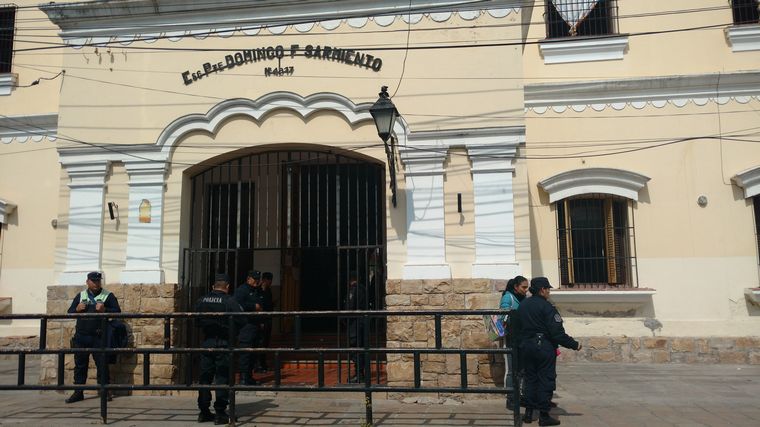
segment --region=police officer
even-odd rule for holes
[[[67,313],[120,313],[121,309],[115,296],[101,287],[102,276],[100,272],[89,272],[86,279],[87,288],[75,296]],[[77,318],[75,332],[71,342],[73,348],[92,348],[101,347],[103,336],[107,332],[102,329],[103,324],[101,318]],[[86,384],[90,353],[75,353],[74,384]],[[93,358],[96,363],[98,379],[104,384],[109,384],[109,371],[105,353],[94,353]],[[84,399],[83,390],[75,390],[71,396],[64,401],[67,403],[74,403]],[[109,391],[107,398],[111,401],[111,395]]]
[[[263,297],[260,286],[261,273],[257,270],[253,270],[248,272],[245,283],[239,286],[235,292],[235,298],[242,308],[244,312],[257,312],[263,310]],[[258,338],[261,320],[258,316],[250,316],[240,332],[239,341],[241,347],[253,347],[258,344]],[[258,382],[253,379],[252,373],[254,354],[250,353],[243,353],[240,358],[240,375],[241,383],[245,385],[258,385]]]
[[[526,393],[526,411],[523,419],[525,423],[532,423],[534,410],[540,411],[539,426],[552,426],[561,424],[559,420],[550,416],[550,401],[556,386],[556,349],[561,346],[578,351],[582,347],[577,341],[565,333],[561,316],[556,309],[548,300],[552,286],[546,277],[536,277],[531,280],[530,292],[532,296],[524,300],[517,311],[520,326],[519,335],[522,358],[524,365]]]
[[[344,310],[367,310],[366,288],[358,282],[357,272],[352,270],[349,274],[349,281],[348,290],[344,306]],[[347,327],[348,331],[349,347],[362,347],[365,345],[364,334],[364,323],[362,319],[352,316],[348,320]],[[355,367],[355,375],[349,379],[349,382],[356,383],[360,383],[365,381],[365,356],[363,352],[356,352],[351,354],[350,358]]]
[[[270,272],[265,272],[262,274],[261,285],[262,307],[263,312],[270,312],[274,310],[273,300],[273,296],[271,288],[273,279],[273,274]],[[265,317],[260,324],[260,332],[257,345],[260,347],[266,348],[270,347],[272,327],[272,317]],[[266,352],[259,355],[255,370],[258,372],[267,372],[268,370]]]
[[[229,313],[242,312],[241,307],[229,293],[229,277],[225,274],[217,274],[211,292],[197,301],[196,311],[202,313]],[[222,316],[207,317],[200,317],[198,324],[203,333],[203,340],[201,344],[202,348],[227,348],[230,344],[230,340],[234,340],[235,331],[229,331],[229,318]],[[229,366],[230,360],[228,353],[220,352],[218,353],[202,353],[201,358],[199,383],[203,385],[210,384],[227,385],[229,381]],[[200,412],[198,422],[214,421],[217,425],[229,423],[229,417],[226,411],[229,394],[226,388],[216,389],[216,399],[214,403],[215,415],[210,412],[211,396],[210,390],[200,390],[197,401]],[[245,320],[240,316],[235,316],[235,329],[240,329],[244,324]]]

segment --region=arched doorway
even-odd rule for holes
[[[328,147],[310,147],[306,149],[286,149],[249,153],[217,164],[190,177],[189,244],[183,255],[184,284],[190,304],[205,293],[215,273],[226,272],[237,285],[244,281],[246,272],[252,269],[272,272],[274,276],[273,292],[276,311],[340,310],[344,305],[350,272],[355,272],[366,291],[365,309],[382,309],[385,293],[385,175],[382,163]],[[339,346],[346,334],[339,318],[312,319],[302,324],[303,346]],[[287,346],[293,330],[292,320],[282,320],[273,324],[273,340]],[[372,328],[373,345],[385,340],[384,325],[377,321]]]

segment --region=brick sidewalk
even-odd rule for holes
[[[653,365],[577,363],[560,365],[556,402],[560,405],[555,412],[565,426],[760,426],[760,366],[714,365]],[[364,413],[362,396],[315,394],[313,398],[283,393],[278,396],[257,396],[251,393],[240,393],[237,398],[241,425],[255,426],[312,425],[361,425]],[[374,401],[375,423],[380,426],[458,425],[473,426],[510,426],[511,415],[500,400],[476,400],[461,404],[407,404],[391,400],[380,399],[378,394]],[[62,394],[30,392],[20,393],[0,392],[0,425],[22,424],[26,426],[70,426],[99,423],[98,400],[93,398],[73,405],[64,405]],[[181,426],[195,424],[196,412],[194,399],[189,397],[117,397],[109,406],[109,420],[115,426]],[[0,361],[0,383],[15,383],[15,361]]]

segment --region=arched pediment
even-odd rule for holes
[[[748,198],[760,195],[760,166],[758,166],[739,173],[732,178],[735,184],[744,189],[745,198]]]
[[[599,193],[615,195],[638,201],[639,192],[651,178],[637,173],[619,169],[609,168],[584,168],[563,172],[540,181],[538,185],[548,193],[551,203],[570,197],[588,194]]]
[[[330,111],[342,115],[349,124],[354,125],[363,121],[373,121],[369,109],[372,103],[355,104],[346,97],[332,93],[319,93],[304,97],[291,92],[273,92],[254,100],[239,98],[222,101],[213,107],[205,114],[193,114],[181,117],[176,120],[166,127],[159,137],[156,144],[167,158],[172,149],[183,137],[191,132],[200,131],[215,135],[226,120],[234,116],[246,116],[258,122],[265,120],[268,114],[277,110],[288,110],[305,119],[320,111]],[[407,126],[400,117],[394,127],[394,132],[400,143],[405,144],[406,140]]]

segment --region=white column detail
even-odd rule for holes
[[[70,190],[69,201],[68,237],[65,267],[58,280],[60,285],[83,285],[86,279],[86,274],[91,271],[100,271],[101,267],[105,179],[109,166],[108,161],[102,160],[79,163],[63,163],[70,179],[69,185]]]
[[[404,267],[403,279],[451,279],[451,269],[446,261],[445,240],[443,173],[443,165],[447,151],[446,147],[418,145],[399,150],[405,167],[405,174],[407,209],[407,261]]]
[[[156,284],[163,283],[163,272],[161,268],[162,226],[166,164],[160,161],[151,162],[147,161],[125,161],[125,165],[129,178],[128,230],[125,268],[121,273],[121,283],[128,284]]]
[[[466,145],[472,164],[475,236],[475,261],[472,266],[472,278],[504,279],[518,275],[519,269],[516,259],[513,178],[514,168],[512,164],[519,140],[506,143],[483,145]]]

